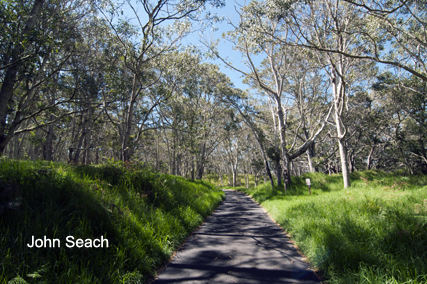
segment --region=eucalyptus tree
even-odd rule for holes
[[[77,78],[79,86],[74,102],[72,106],[75,110],[75,114],[73,116],[73,124],[71,136],[71,141],[69,149],[69,160],[78,163],[81,153],[83,153],[83,160],[85,164],[89,163],[89,156],[90,150],[93,146],[91,140],[95,124],[99,117],[103,114],[102,109],[95,109],[95,106],[101,104],[100,92],[100,86],[102,83],[102,77],[95,76],[91,76],[88,74],[80,74],[79,78]]]
[[[230,120],[228,107],[220,99],[221,90],[218,86],[229,80],[225,75],[220,72],[217,66],[201,62],[201,58],[195,54],[186,56],[186,61],[181,60],[180,67],[168,77],[165,88],[170,88],[176,84],[174,97],[157,107],[161,116],[166,141],[169,145],[168,150],[170,158],[170,173],[178,172],[180,162],[185,164],[185,168],[190,168],[192,178],[201,179],[210,156],[215,149],[227,134],[227,130],[234,121]],[[177,56],[184,57],[179,52]]]
[[[243,130],[240,136],[242,141],[241,152],[241,159],[240,163],[244,178],[246,188],[249,188],[250,184],[250,180],[249,176],[252,175],[254,179],[255,186],[258,186],[259,178],[265,168],[262,155],[262,151],[258,144],[257,140],[253,139],[254,133],[253,131],[246,122],[242,130]]]
[[[48,102],[40,92],[40,88],[57,74],[75,51],[75,47],[80,39],[79,29],[82,22],[92,11],[91,1],[54,1],[37,0],[20,2],[4,1],[0,3],[2,33],[0,43],[1,54],[0,77],[1,82],[0,95],[0,154],[4,151],[5,147],[17,130],[24,122],[34,118],[57,105],[65,103],[70,98],[56,98],[53,104]],[[40,126],[33,123],[26,130],[33,129]]]
[[[380,141],[379,140],[383,127],[382,122],[374,106],[372,97],[364,89],[360,89],[349,96],[349,111],[345,118],[345,125],[347,126],[348,132],[345,143],[348,150],[347,153],[349,164],[349,168],[350,172],[356,171],[366,167],[370,168],[370,164],[372,163],[372,152]]]
[[[352,29],[351,36],[357,39],[360,45],[363,46],[362,52],[354,50],[344,50],[331,46],[324,46],[320,45],[316,42],[306,38],[301,42],[304,46],[330,53],[337,53],[349,58],[370,60],[404,70],[426,82],[427,80],[426,50],[427,46],[426,30],[427,28],[427,11],[425,1],[416,1],[400,0],[396,1],[378,0],[363,1],[361,0],[344,0],[340,1],[336,1],[337,5],[342,6],[350,5],[354,13],[358,15],[357,25]],[[282,2],[278,0],[274,2]]]
[[[62,149],[64,154],[68,152],[68,160],[77,163],[82,158],[83,163],[89,163],[93,150],[98,149],[96,144],[100,142],[96,131],[104,115],[102,105],[105,105],[105,99],[103,95],[107,87],[105,80],[110,70],[108,66],[110,62],[105,54],[105,49],[108,39],[111,35],[107,26],[94,15],[91,17],[87,17],[79,30],[81,38],[75,45],[75,50],[67,62],[63,64],[61,71],[53,76],[49,83],[44,85],[41,89],[51,105],[60,97],[71,98],[60,105],[50,108],[49,113],[44,116],[42,121],[46,124],[41,128],[47,134],[43,147],[45,154],[43,158],[49,160],[53,159],[54,143],[59,143],[52,138],[65,141],[66,149]],[[53,123],[45,123],[50,121]]]
[[[427,109],[426,82],[413,75],[403,78],[394,75],[390,73],[385,73],[378,77],[378,81],[374,86],[375,95],[381,108],[381,113],[386,113],[386,117],[383,121],[384,126],[388,131],[388,147],[390,151],[394,151],[394,156],[399,158],[399,163],[394,164],[398,167],[401,162],[411,173],[420,172],[427,172],[426,148],[425,144],[427,132]]]
[[[298,38],[298,42],[281,41],[284,43],[303,47],[322,52],[325,56],[335,54],[335,57],[340,57],[348,62],[352,60],[364,61],[368,60],[377,63],[381,63],[390,68],[394,67],[394,72],[403,76],[403,81],[408,73],[425,82],[427,69],[425,64],[426,54],[426,7],[424,1],[384,1],[380,0],[366,1],[351,0],[335,1],[315,1],[311,2],[295,1],[276,1],[271,1],[284,11],[282,20],[287,22],[292,21],[294,28],[291,33]],[[328,34],[334,34],[337,39],[341,38],[353,43],[346,48],[339,44],[339,40],[335,40],[333,44],[325,44],[319,38],[327,38]],[[320,13],[319,4],[327,6],[326,13]],[[369,159],[376,146],[375,142],[371,147],[368,155]],[[409,165],[409,159],[405,157],[405,163]],[[402,153],[406,152],[401,150],[402,156],[406,156]]]
[[[304,33],[304,22],[311,17],[308,13],[295,14],[295,8],[299,6],[300,10],[310,11],[318,1],[293,1],[271,0],[269,4],[279,8],[281,12],[280,17],[282,21],[291,21],[296,23],[296,27],[292,32],[298,39],[298,46],[321,51],[327,53],[333,53],[342,55],[348,58],[363,60],[368,60],[406,71],[424,81],[427,79],[426,72],[426,51],[427,43],[425,35],[427,20],[426,22],[427,9],[424,1],[414,1],[400,0],[396,1],[378,0],[340,0],[332,2],[334,6],[353,11],[352,14],[357,15],[352,23],[351,31],[346,35],[354,40],[362,48],[358,49],[343,50],[336,46],[326,46],[321,44],[308,35]],[[337,20],[333,14],[327,15],[323,18],[317,17],[311,20],[319,21],[326,20],[332,22]],[[317,29],[320,36],[328,31],[332,31],[340,27],[332,25],[326,30]],[[340,17],[345,16],[341,13]]]
[[[280,141],[280,153],[278,153],[281,163],[281,170],[278,171],[278,185],[281,181],[280,172],[283,171],[285,191],[290,184],[290,168],[291,160],[305,153],[310,146],[326,125],[326,119],[320,118],[317,122],[316,131],[302,143],[297,146],[294,142],[294,147],[290,152],[288,143],[287,116],[290,109],[294,107],[294,102],[295,96],[286,92],[286,88],[290,84],[289,79],[291,73],[296,71],[294,65],[301,58],[299,55],[300,51],[288,45],[284,45],[275,38],[282,37],[288,38],[288,32],[289,28],[286,22],[281,22],[275,13],[274,8],[265,2],[252,1],[250,4],[242,8],[239,25],[234,25],[234,31],[228,33],[228,39],[233,43],[236,50],[240,51],[246,63],[246,70],[239,69],[224,60],[227,65],[243,74],[248,82],[258,93],[263,94],[274,101],[275,107],[274,116],[277,116],[278,126],[278,134]],[[263,59],[260,64],[256,64],[255,60],[259,60]],[[269,33],[262,32],[265,28]],[[330,112],[323,116],[328,117]]]
[[[198,144],[193,138],[197,136],[199,123],[201,103],[201,91],[197,87],[200,83],[200,57],[188,50],[185,52],[177,52],[172,55],[164,66],[167,69],[163,76],[162,84],[159,84],[159,88],[164,92],[168,92],[171,94],[170,99],[154,108],[158,113],[163,138],[166,143],[166,152],[168,156],[169,170],[169,174],[181,174],[181,163],[185,163],[184,172],[189,173],[188,168],[190,164],[192,178],[194,178],[195,172],[195,161],[194,154],[197,152]],[[179,62],[179,64],[174,64],[174,62]]]
[[[124,127],[121,136],[121,157],[123,161],[129,161],[131,154],[129,144],[129,140],[133,132],[133,128],[134,110],[136,102],[141,99],[146,88],[154,82],[151,80],[147,81],[146,73],[150,62],[163,54],[174,50],[179,42],[189,31],[191,26],[189,20],[196,19],[199,12],[207,2],[217,7],[222,5],[221,1],[217,0],[207,1],[195,1],[182,0],[178,1],[164,0],[153,1],[147,0],[139,1],[125,1],[117,5],[111,4],[101,8],[102,12],[114,31],[118,40],[122,44],[121,55],[124,61],[124,65],[132,74],[132,90],[127,95],[127,101]],[[120,18],[120,14],[123,14],[123,6],[133,11],[133,20],[129,18]],[[169,22],[173,23],[169,26],[165,26]]]
[[[285,5],[278,1],[269,1],[280,11],[284,11],[284,16],[279,20],[289,25],[290,37],[274,37],[284,45],[310,49],[315,51],[318,61],[330,78],[333,101],[336,132],[335,136],[338,142],[344,185],[345,189],[350,185],[347,150],[345,144],[348,129],[344,123],[346,114],[349,110],[348,105],[348,96],[351,91],[351,87],[356,84],[356,71],[367,62],[357,58],[344,56],[348,53],[362,55],[365,50],[365,46],[361,45],[360,39],[353,34],[365,24],[353,5],[342,1],[322,0],[304,3],[297,1],[289,5]],[[326,52],[334,49],[337,52]],[[264,29],[267,34],[271,33]]]
[[[298,140],[302,143],[307,142],[316,130],[317,123],[327,108],[330,97],[329,91],[330,83],[325,75],[313,59],[313,53],[309,52],[300,54],[299,60],[294,63],[294,71],[288,76],[288,83],[284,91],[288,96],[292,98],[293,106],[289,111],[287,120],[289,132],[292,133],[293,139],[290,149],[291,153]],[[313,159],[316,153],[315,149],[316,141],[313,141],[306,151],[307,157],[307,167],[309,172],[314,172],[315,168],[313,164]]]
[[[238,186],[239,185],[237,181],[238,175],[239,166],[241,162],[241,154],[242,150],[241,148],[243,145],[240,135],[235,135],[230,137],[222,143],[222,148],[225,154],[225,162],[229,165],[231,172],[232,180],[231,178],[232,183],[230,185],[234,187]]]
[[[231,88],[227,85],[224,85],[221,87],[222,91],[223,96],[224,94],[223,100],[229,104],[235,109],[236,109],[241,117],[241,119],[251,130],[254,137],[259,147],[261,156],[264,166],[265,172],[269,179],[271,187],[274,188],[274,182],[272,176],[268,159],[267,147],[265,131],[260,126],[258,119],[260,111],[257,109],[258,101],[251,100],[248,94],[240,90],[241,89]]]
[[[134,133],[129,140],[129,152],[132,156],[137,151],[141,144],[142,136],[146,137],[145,133],[164,126],[165,124],[164,117],[162,111],[170,102],[180,95],[182,89],[191,76],[195,74],[194,70],[198,60],[197,56],[191,48],[188,49],[176,50],[164,54],[160,57],[153,59],[150,65],[151,71],[145,70],[145,76],[156,80],[145,89],[143,97],[135,103],[134,116]],[[176,175],[175,167],[171,172]],[[181,154],[177,153],[178,156],[173,155],[174,159]],[[124,117],[127,117],[127,112]]]

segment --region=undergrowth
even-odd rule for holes
[[[248,193],[263,206],[276,221],[289,233],[296,244],[312,265],[318,269],[328,283],[427,283],[427,176],[408,176],[397,173],[389,174],[378,171],[355,172],[351,175],[352,187],[343,190],[342,179],[339,175],[328,176],[318,173],[305,174],[302,178],[292,178],[293,185],[286,193],[280,188],[271,189],[267,184],[251,189],[240,188],[240,190]],[[311,178],[311,196],[305,183],[305,178]]]
[[[13,161],[5,159],[0,159],[0,283],[144,283],[153,276],[156,270],[167,262],[173,252],[179,245],[213,210],[223,198],[223,192],[215,189],[211,184],[201,181],[190,181],[181,177],[154,173],[137,165],[113,163],[97,166],[77,166],[48,162]],[[109,246],[101,248],[69,248],[65,246],[67,236],[84,239],[108,239]],[[38,238],[60,239],[61,247],[42,248],[27,247],[33,237]]]

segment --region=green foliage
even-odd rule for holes
[[[144,283],[153,276],[156,270],[167,262],[173,252],[219,203],[223,197],[222,191],[214,189],[210,183],[189,181],[181,177],[156,174],[137,165],[112,162],[98,166],[74,166],[56,163],[12,161],[1,159],[0,164],[0,179],[6,183],[20,189],[22,194],[22,203],[19,207],[4,211],[0,216],[0,279],[0,283],[83,283]],[[65,241],[67,236],[84,239],[107,238],[109,243],[109,248],[68,248]],[[39,238],[60,239],[61,248],[27,248],[33,236]]]
[[[273,190],[266,184],[246,191],[265,208],[269,213],[292,237],[302,252],[330,283],[426,283],[427,279],[427,191],[427,176],[406,176],[399,173],[389,174],[383,172],[370,170],[351,174],[353,186],[345,191],[342,186],[342,179],[337,175],[328,176],[318,173],[307,174],[300,178],[293,178],[293,187],[286,194],[277,190]],[[308,195],[308,189],[305,183],[305,178],[311,178],[312,195]]]

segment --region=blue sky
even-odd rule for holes
[[[242,62],[242,58],[239,52],[232,51],[232,44],[231,44],[222,38],[222,33],[232,30],[232,26],[227,22],[230,20],[237,25],[239,21],[239,16],[235,9],[236,6],[239,11],[238,4],[244,4],[246,0],[235,0],[233,1],[227,0],[225,7],[221,8],[207,7],[207,10],[227,19],[222,22],[215,23],[213,27],[208,26],[204,32],[194,31],[180,42],[184,45],[190,44],[198,46],[203,50],[207,49],[205,45],[201,42],[201,37],[205,40],[215,40],[220,39],[220,42],[218,46],[218,50],[221,57],[226,58],[228,62],[232,62],[235,67],[246,70]],[[236,87],[245,90],[250,87],[243,83],[242,80],[241,73],[231,69],[224,64],[220,59],[208,61],[218,65],[221,71],[229,77]],[[124,18],[139,27],[134,12],[129,6],[125,5],[121,7],[123,16],[119,18]],[[130,2],[135,8],[142,21],[146,20],[146,15],[141,6],[136,3],[135,0],[130,0]]]
[[[233,28],[228,22],[230,19],[234,24],[238,24],[239,20],[239,16],[235,9],[236,6],[239,11],[238,3],[243,5],[244,1],[227,1],[225,7],[219,9],[215,8],[208,9],[213,13],[214,13],[227,19],[222,22],[215,23],[213,28],[209,28],[201,35],[197,32],[189,35],[186,40],[191,43],[199,46],[204,49],[207,49],[200,41],[200,37],[213,40],[220,39],[218,50],[221,57],[226,58],[228,62],[232,62],[235,67],[246,70],[242,62],[242,58],[239,52],[232,50],[233,45],[222,38],[222,34],[233,29]],[[210,62],[217,64],[220,68],[220,70],[228,76],[237,88],[244,90],[250,87],[243,83],[242,80],[241,73],[231,69],[224,64],[221,60],[217,59]]]

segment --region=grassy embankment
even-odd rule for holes
[[[252,189],[240,188],[238,189],[248,193],[264,207],[269,213],[291,236],[301,251],[324,276],[327,283],[427,283],[427,176],[408,176],[397,174],[387,174],[376,170],[352,173],[352,186],[344,191],[342,184],[342,178],[338,175],[328,176],[318,173],[307,174],[300,178],[292,178],[293,188],[285,194],[277,189],[273,190],[266,184]],[[305,178],[310,178],[312,185],[312,195],[308,195],[308,189],[305,183]]]
[[[183,178],[169,175],[161,175],[130,165],[126,168],[116,163],[100,166],[72,166],[64,164],[41,162],[10,161],[2,159],[0,163],[0,283],[143,283],[153,276],[156,270],[167,262],[172,253],[179,245],[213,210],[223,198],[223,192],[203,181],[189,181]],[[109,248],[66,248],[66,236],[85,239],[98,239],[102,236],[108,240]],[[39,238],[60,239],[61,248],[27,248],[33,236]]]

